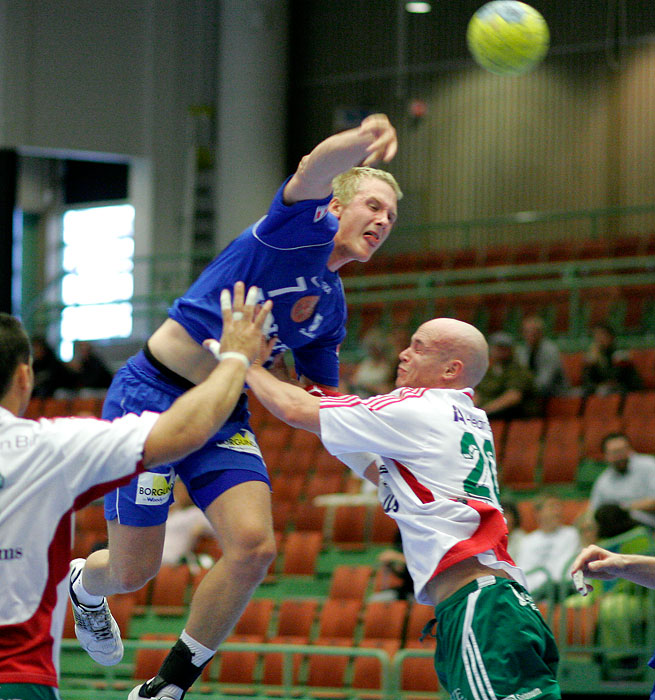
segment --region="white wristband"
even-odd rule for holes
[[[248,357],[243,353],[239,352],[228,351],[219,354],[217,358],[219,362],[226,359],[238,359],[243,363],[246,368],[249,368],[251,363]]]

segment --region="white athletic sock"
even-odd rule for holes
[[[206,647],[187,634],[185,628],[180,635],[180,639],[191,651],[193,656],[192,659],[192,663],[196,666],[200,667],[214,656],[215,651]]]
[[[86,607],[97,607],[102,604],[104,597],[93,595],[87,592],[82,583],[82,572],[72,584],[72,589],[79,603]]]

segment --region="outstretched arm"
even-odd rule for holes
[[[320,422],[319,418],[320,398],[311,394],[302,387],[281,381],[275,377],[258,363],[249,368],[247,379],[249,386],[267,410],[284,422],[294,427],[301,428],[320,435]]]
[[[316,395],[299,386],[280,381],[259,364],[254,364],[248,372],[247,380],[250,387],[264,407],[281,420],[293,427],[300,428],[313,432],[320,436],[320,392]],[[374,484],[378,483],[378,469],[375,455],[368,453],[358,453],[340,454],[336,456],[362,478],[366,478]]]
[[[347,130],[331,136],[320,143],[307,155],[303,157],[296,172],[287,183],[283,194],[284,202],[289,205],[302,200],[313,199],[321,199],[330,195],[332,188],[331,184],[334,177],[354,166],[363,165],[371,165],[378,161],[389,162],[397,153],[397,139],[395,129],[384,114],[374,114],[365,118],[359,127]]]
[[[649,588],[655,588],[655,557],[632,554],[620,554],[611,552],[596,545],[591,545],[582,550],[572,565],[571,574],[581,571],[584,577],[606,580],[612,580],[619,577]]]
[[[178,398],[169,409],[160,415],[149,434],[144,445],[144,463],[147,468],[179,459],[203,446],[210,437],[220,429],[233,410],[243,390],[245,376],[248,367],[258,354],[262,339],[262,327],[272,307],[272,302],[268,301],[260,308],[256,307],[257,288],[251,288],[244,303],[244,283],[237,282],[234,289],[234,303],[230,302],[229,290],[221,292],[221,302],[223,317],[223,331],[220,348],[219,363],[207,379]]]

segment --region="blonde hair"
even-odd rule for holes
[[[351,201],[360,188],[362,180],[367,177],[374,177],[388,184],[393,190],[398,201],[404,196],[396,180],[392,174],[386,171],[376,168],[361,166],[351,168],[347,171],[340,174],[332,180],[332,185],[334,196],[340,201],[342,205],[347,206]]]

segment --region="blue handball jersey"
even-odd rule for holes
[[[290,349],[293,353],[297,375],[305,375],[311,381],[337,387],[339,379],[338,347],[344,338],[347,313],[343,287],[338,273],[327,270],[327,260],[334,247],[333,239],[338,227],[338,220],[327,210],[331,197],[320,200],[306,200],[286,206],[281,198],[287,180],[278,191],[267,214],[247,229],[212,261],[184,295],[177,299],[169,311],[170,317],[180,323],[198,344],[208,338],[219,338],[223,329],[219,298],[222,288],[232,288],[235,282],[242,281],[249,287],[255,284],[261,289],[261,300],[273,299],[273,323],[269,335],[279,337],[273,353]]]

